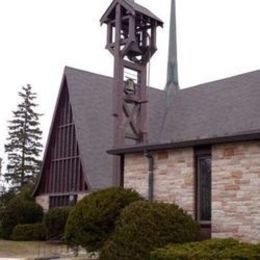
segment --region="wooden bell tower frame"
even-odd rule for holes
[[[114,0],[109,7],[101,19],[101,24],[105,23],[107,26],[107,40],[106,47],[114,57],[114,75],[113,98],[114,134],[113,141],[114,147],[144,143],[148,143],[147,120],[147,103],[148,101],[146,92],[147,84],[147,65],[157,49],[156,44],[156,28],[163,25],[162,21],[147,9],[139,5],[132,0]],[[115,157],[114,168],[115,175],[114,180],[115,185],[119,184],[120,159]]]

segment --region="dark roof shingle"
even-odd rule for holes
[[[109,14],[113,13],[115,16],[115,14],[114,10],[117,3],[120,2],[124,7],[128,9],[132,12],[135,13],[135,12],[140,13],[153,19],[158,22],[159,27],[160,26],[163,26],[163,21],[158,17],[154,14],[148,9],[136,3],[132,0],[124,0],[118,1],[120,0],[114,0],[110,5],[102,16],[100,20],[101,23],[107,23]]]
[[[260,71],[253,72],[209,83],[204,84],[186,89],[176,91],[172,98],[170,105],[159,141],[161,143],[178,142],[217,137],[232,136],[239,134],[260,131]]]
[[[107,154],[106,151],[112,148],[113,127],[112,106],[112,92],[113,80],[112,78],[67,67],[66,66],[65,72],[74,119],[79,147],[83,169],[87,176],[88,181],[91,187],[95,189],[110,186],[112,185],[112,156]],[[148,124],[150,141],[155,142],[158,136],[164,107],[162,106],[165,96],[162,90],[152,88],[148,88],[149,101],[148,106],[149,113]]]
[[[147,125],[148,129],[149,145],[174,144],[185,142],[196,141],[196,143],[213,138],[217,138],[248,134],[260,133],[260,71],[256,71],[186,89],[175,91],[168,106],[166,106],[166,96],[164,91],[148,87],[148,120]],[[64,74],[67,84],[73,113],[82,165],[91,189],[97,189],[106,187],[112,185],[112,156],[105,152],[113,147],[112,139],[113,133],[112,98],[113,78],[66,67]],[[135,146],[135,149],[145,150],[145,145]],[[119,151],[114,153],[123,153],[124,148]]]
[[[130,0],[123,0],[126,2],[136,11],[145,15],[154,19],[155,20],[156,20],[161,24],[159,25],[163,25],[163,21],[158,17],[154,14],[148,9],[138,4],[134,1]]]

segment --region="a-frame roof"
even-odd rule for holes
[[[176,90],[172,97],[170,104],[166,107],[166,96],[164,91],[148,87],[148,122],[149,144],[158,146],[168,144],[191,143],[195,141],[197,145],[213,138],[226,138],[244,134],[248,135],[260,132],[260,71],[256,71],[182,90]],[[87,182],[90,189],[97,189],[112,185],[112,157],[105,152],[111,149],[113,144],[112,140],[113,132],[112,97],[113,78],[66,67],[63,77],[67,84],[75,125],[81,160]],[[121,153],[128,150],[124,147],[120,147],[116,153]],[[135,150],[143,150],[146,146],[135,146]]]
[[[154,14],[148,9],[136,3],[132,0],[114,0],[107,9],[103,15],[100,20],[101,23],[105,23],[108,21],[108,17],[114,10],[116,5],[119,3],[131,13],[134,14],[137,12],[138,13],[144,14],[144,15],[149,17],[157,21],[159,26],[163,26],[163,21]]]
[[[76,129],[80,153],[84,171],[87,175],[89,185],[94,189],[106,187],[112,185],[112,158],[105,152],[112,147],[113,128],[112,105],[112,94],[113,80],[112,78],[67,67],[65,70],[65,75],[67,82]],[[165,96],[164,91],[152,88],[148,88],[149,101],[148,110],[151,111],[148,120],[150,134],[149,139],[153,142],[157,139],[161,123],[160,119],[164,113],[163,106]]]
[[[112,105],[112,95],[113,79],[109,77],[104,76],[72,68],[66,67],[64,72],[63,81],[58,99],[59,100],[65,80],[67,85],[76,131],[76,136],[78,143],[81,162],[87,183],[90,190],[93,190],[110,186],[112,185],[112,157],[105,152],[112,147],[113,128]],[[152,88],[148,88],[149,101],[148,110],[150,110],[148,119],[149,135],[151,142],[155,142],[159,134],[161,122],[164,112],[164,106],[162,106],[165,98],[164,91]],[[41,177],[41,175],[38,180],[38,188]],[[55,119],[56,107],[54,114]],[[35,193],[38,191],[36,187]],[[52,132],[52,125],[50,132]]]

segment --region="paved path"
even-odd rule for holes
[[[1,258],[0,256],[0,260],[26,260],[26,258]]]
[[[88,256],[84,255],[86,256],[70,257],[61,257],[56,259],[61,260],[89,260],[87,259],[91,260],[94,260],[94,258],[88,258]],[[6,258],[0,257],[0,260],[32,260],[35,258]]]
[[[84,257],[80,257],[72,258],[74,257],[68,258],[70,257],[66,258],[68,257],[65,258],[61,257],[62,258],[57,258],[57,260],[87,260],[87,259],[91,260],[91,258],[86,258],[86,256]],[[33,258],[0,258],[0,260],[33,260]]]

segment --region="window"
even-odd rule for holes
[[[49,207],[50,209],[60,207],[65,207],[75,205],[77,202],[77,195],[73,194],[69,194],[71,195],[62,195],[50,196],[49,201]]]
[[[195,153],[196,155],[196,210],[196,217],[200,224],[210,224],[211,222],[211,154],[210,149],[204,149],[196,149]]]

